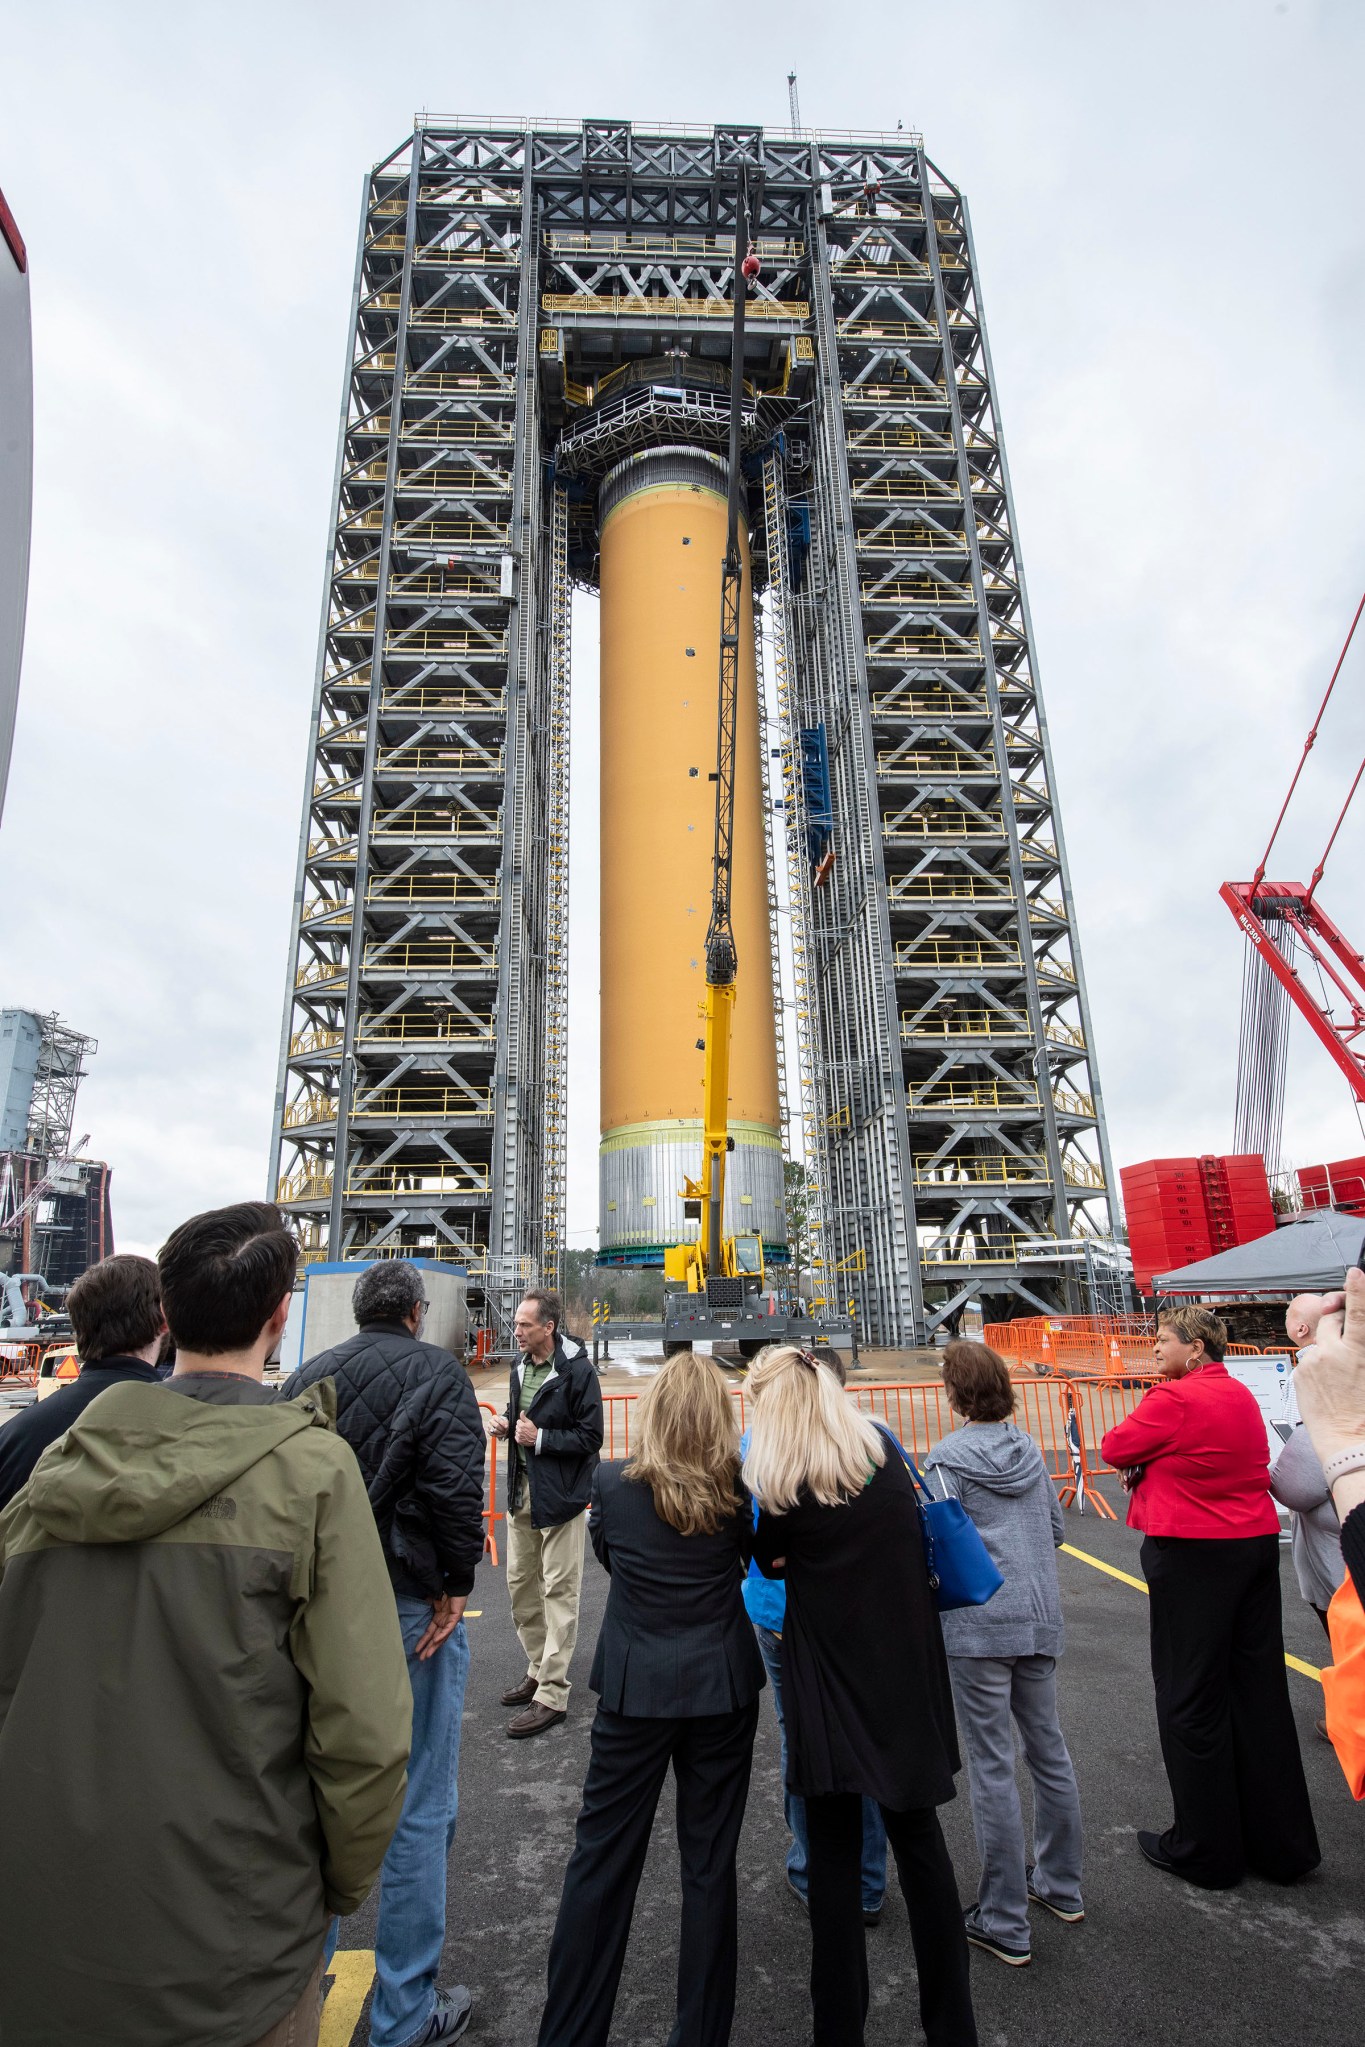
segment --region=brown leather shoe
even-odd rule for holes
[[[537,1687],[537,1680],[528,1675],[517,1685],[502,1694],[501,1703],[506,1708],[528,1705],[534,1698]]]
[[[520,1739],[535,1736],[564,1721],[566,1717],[565,1711],[551,1708],[539,1703],[534,1703],[509,1722],[506,1731],[509,1738]]]

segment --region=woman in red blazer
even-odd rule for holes
[[[1152,1865],[1210,1890],[1235,1886],[1248,1869],[1277,1882],[1292,1883],[1321,1861],[1289,1697],[1282,1639],[1278,1517],[1269,1493],[1267,1433],[1254,1397],[1224,1369],[1227,1327],[1205,1307],[1187,1306],[1162,1312],[1155,1347],[1162,1383],[1149,1389],[1133,1413],[1104,1436],[1101,1455],[1124,1474],[1131,1491],[1128,1524],[1144,1531],[1142,1562],[1150,1594],[1151,1655],[1162,1753],[1174,1804],[1174,1824],[1163,1834],[1138,1832],[1138,1847]]]

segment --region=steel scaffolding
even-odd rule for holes
[[[765,597],[782,772],[800,1134],[825,1297],[853,1301],[869,1339],[913,1342],[979,1297],[991,1317],[1081,1304],[1084,1239],[1107,1240],[1109,1168],[1084,989],[965,204],[911,136],[772,134],[748,126],[640,131],[627,122],[474,124],[430,118],[368,178],[357,266],[274,1135],[273,1181],[311,1256],[422,1255],[464,1262],[500,1317],[527,1280],[557,1274],[564,1229],[569,602],[597,579],[596,488],[612,461],[656,445],[723,446],[734,263],[734,172],[747,167],[761,272],[749,291],[744,438],[755,590]]]

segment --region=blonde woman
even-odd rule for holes
[[[726,2047],[734,2013],[737,1955],[735,1853],[745,1810],[763,1667],[742,1600],[742,1577],[752,1542],[752,1509],[740,1483],[737,1415],[722,1374],[709,1360],[687,1352],[668,1361],[640,1403],[635,1454],[625,1466],[603,1463],[596,1474],[589,1517],[589,1537],[612,1582],[589,1681],[598,1698],[587,1779],[549,1956],[547,1997],[538,2047],[606,2047],[635,1899],[664,1777],[673,1766],[683,1894],[674,2047]]]
[[[907,1906],[918,1971],[921,2018],[930,2047],[976,2047],[968,1948],[956,1882],[935,1809],[955,1796],[953,1778],[960,1765],[943,1639],[928,1580],[919,1510],[899,1448],[848,1400],[831,1372],[806,1351],[783,1346],[764,1353],[751,1372],[751,1437],[742,1475],[760,1509],[754,1552],[762,1570],[785,1577],[787,1602],[781,1649],[789,1789],[805,1799],[812,1950],[811,1981],[815,2047],[861,2047],[869,1998],[860,1873],[863,1796],[880,1804]]]

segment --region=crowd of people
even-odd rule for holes
[[[378,1885],[371,2047],[420,2047],[461,2037],[475,2010],[468,1988],[440,1988],[469,1649],[463,1617],[483,1549],[486,1431],[468,1374],[449,1352],[423,1340],[423,1275],[399,1260],[367,1267],[354,1288],[356,1335],[268,1386],[295,1282],[296,1248],[274,1207],[250,1202],[191,1218],[152,1261],[120,1255],[90,1269],[69,1296],[80,1377],[0,1430],[0,2027],[7,2047],[89,2038],[114,2047],[312,2047],[339,1923]],[[837,1356],[775,1346],[754,1363],[745,1436],[720,1369],[690,1352],[669,1359],[640,1400],[629,1459],[604,1463],[600,1385],[554,1294],[535,1289],[520,1303],[506,1414],[508,1591],[526,1671],[502,1696],[510,1739],[534,1739],[565,1720],[587,1538],[611,1581],[588,1684],[596,1695],[587,1774],[549,1951],[538,2047],[606,2047],[657,1802],[673,1769],[682,1902],[673,2047],[724,2047],[733,2029],[738,1961],[736,1857],[764,1688],[780,1725],[790,1885],[809,1914],[814,2047],[861,2043],[870,1998],[865,1933],[883,1911],[888,1850],[894,1856],[917,1965],[920,2016],[930,2047],[972,2047],[971,1948],[1017,1970],[1030,1963],[1030,1907],[1073,1927],[1084,1919],[1081,1802],[1058,1711],[1060,1507],[1038,1446],[1016,1425],[1009,1369],[983,1344],[954,1340],[942,1357],[955,1426],[917,1472],[898,1440],[845,1395]],[[1325,1724],[1357,1798],[1365,1782],[1365,1273],[1351,1271],[1343,1294],[1294,1302],[1300,1426],[1271,1473],[1257,1404],[1224,1368],[1225,1326],[1203,1307],[1164,1313],[1156,1341],[1161,1377],[1102,1444],[1127,1483],[1149,1591],[1156,1711],[1174,1818],[1137,1841],[1154,1868],[1198,1887],[1226,1888],[1251,1871],[1289,1885],[1320,1861],[1284,1671],[1275,1493],[1293,1513],[1295,1571],[1331,1637]],[[993,1565],[990,1597],[945,1611],[924,1536],[931,1500],[960,1502]],[[965,1752],[980,1881],[965,1909],[938,1817],[961,1769]],[[61,1971],[50,1967],[50,1901],[59,1893],[80,1945]],[[1024,1825],[1015,1768],[1015,1728],[1033,1789],[1033,1826]]]

